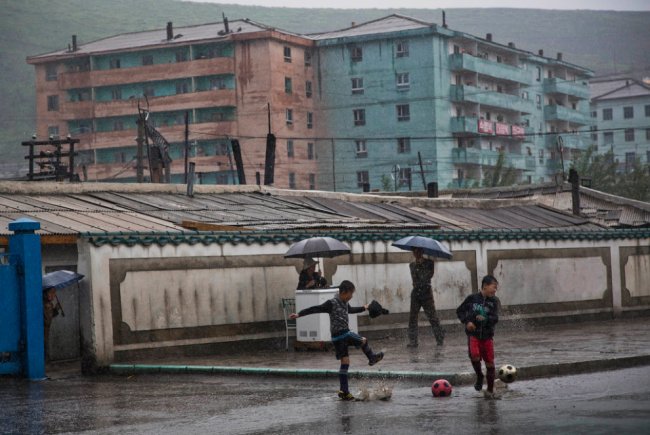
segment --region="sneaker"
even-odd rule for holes
[[[384,353],[382,352],[377,352],[369,362],[369,365],[372,366],[376,364],[382,360],[384,356]]]
[[[477,375],[477,377],[474,387],[476,391],[481,391],[482,389],[483,382],[484,378],[483,374],[479,374],[481,375]]]
[[[355,397],[349,392],[338,391],[338,393],[337,393],[340,400],[345,401],[354,401],[355,399]]]
[[[494,392],[488,391],[483,391],[484,398],[488,400],[501,400],[501,397]]]

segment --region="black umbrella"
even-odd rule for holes
[[[453,256],[450,249],[435,239],[419,236],[409,236],[392,243],[392,245],[401,249],[412,251],[416,248],[419,248],[423,250],[424,254],[435,257],[447,259],[451,259]]]
[[[292,245],[286,253],[284,257],[287,258],[296,258],[325,257],[330,258],[351,253],[350,252],[350,248],[342,242],[330,237],[313,237],[298,242]]]
[[[74,272],[66,270],[60,270],[51,272],[44,275],[42,279],[42,289],[51,288],[60,289],[66,287],[79,281],[84,278],[84,275]]]

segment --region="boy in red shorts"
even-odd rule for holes
[[[485,361],[487,380],[487,395],[493,396],[495,372],[493,338],[495,325],[498,321],[498,308],[500,304],[495,295],[498,287],[498,282],[494,276],[488,274],[483,278],[480,292],[469,295],[457,309],[456,312],[459,319],[465,326],[465,331],[468,337],[468,349],[471,362],[477,376],[475,386],[476,391],[481,391],[484,377],[481,366],[481,360]]]

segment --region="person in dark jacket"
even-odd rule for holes
[[[305,258],[303,262],[303,267],[301,272],[299,276],[299,281],[296,289],[314,289],[323,288],[327,287],[328,283],[326,279],[318,272],[316,270],[317,261],[311,258]]]
[[[360,313],[368,309],[368,304],[361,307],[352,307],[348,303],[353,296],[355,289],[354,283],[344,279],[339,286],[339,293],[333,298],[320,305],[313,306],[302,310],[298,313],[293,313],[289,316],[293,319],[315,313],[328,313],[330,318],[330,331],[336,354],[336,359],[341,361],[339,375],[340,385],[339,398],[347,401],[356,399],[349,391],[348,380],[349,358],[348,347],[352,345],[361,349],[367,357],[370,365],[374,365],[383,359],[383,352],[374,353],[368,343],[367,339],[350,330],[348,313]]]
[[[432,328],[438,346],[443,345],[445,333],[436,314],[431,281],[434,274],[434,262],[430,259],[424,258],[424,252],[420,247],[413,250],[414,261],[409,264],[413,288],[411,293],[409,321],[407,333],[409,340],[407,347],[413,348],[418,347],[418,319],[420,308],[423,308]]]
[[[498,321],[499,299],[495,296],[499,283],[493,275],[486,275],[482,281],[480,292],[469,295],[457,309],[456,312],[459,319],[465,326],[465,331],[468,337],[468,353],[477,378],[474,386],[477,391],[481,391],[484,378],[481,366],[481,360],[485,361],[487,381],[487,395],[493,395],[495,372],[493,339],[495,327]]]

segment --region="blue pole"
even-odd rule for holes
[[[18,257],[19,285],[21,292],[20,298],[21,306],[22,340],[23,345],[22,361],[24,376],[31,380],[43,379],[45,375],[44,350],[44,332],[42,290],[41,247],[40,236],[34,233],[41,227],[39,222],[26,218],[21,218],[8,224],[8,229],[14,232],[9,241],[9,252]]]

